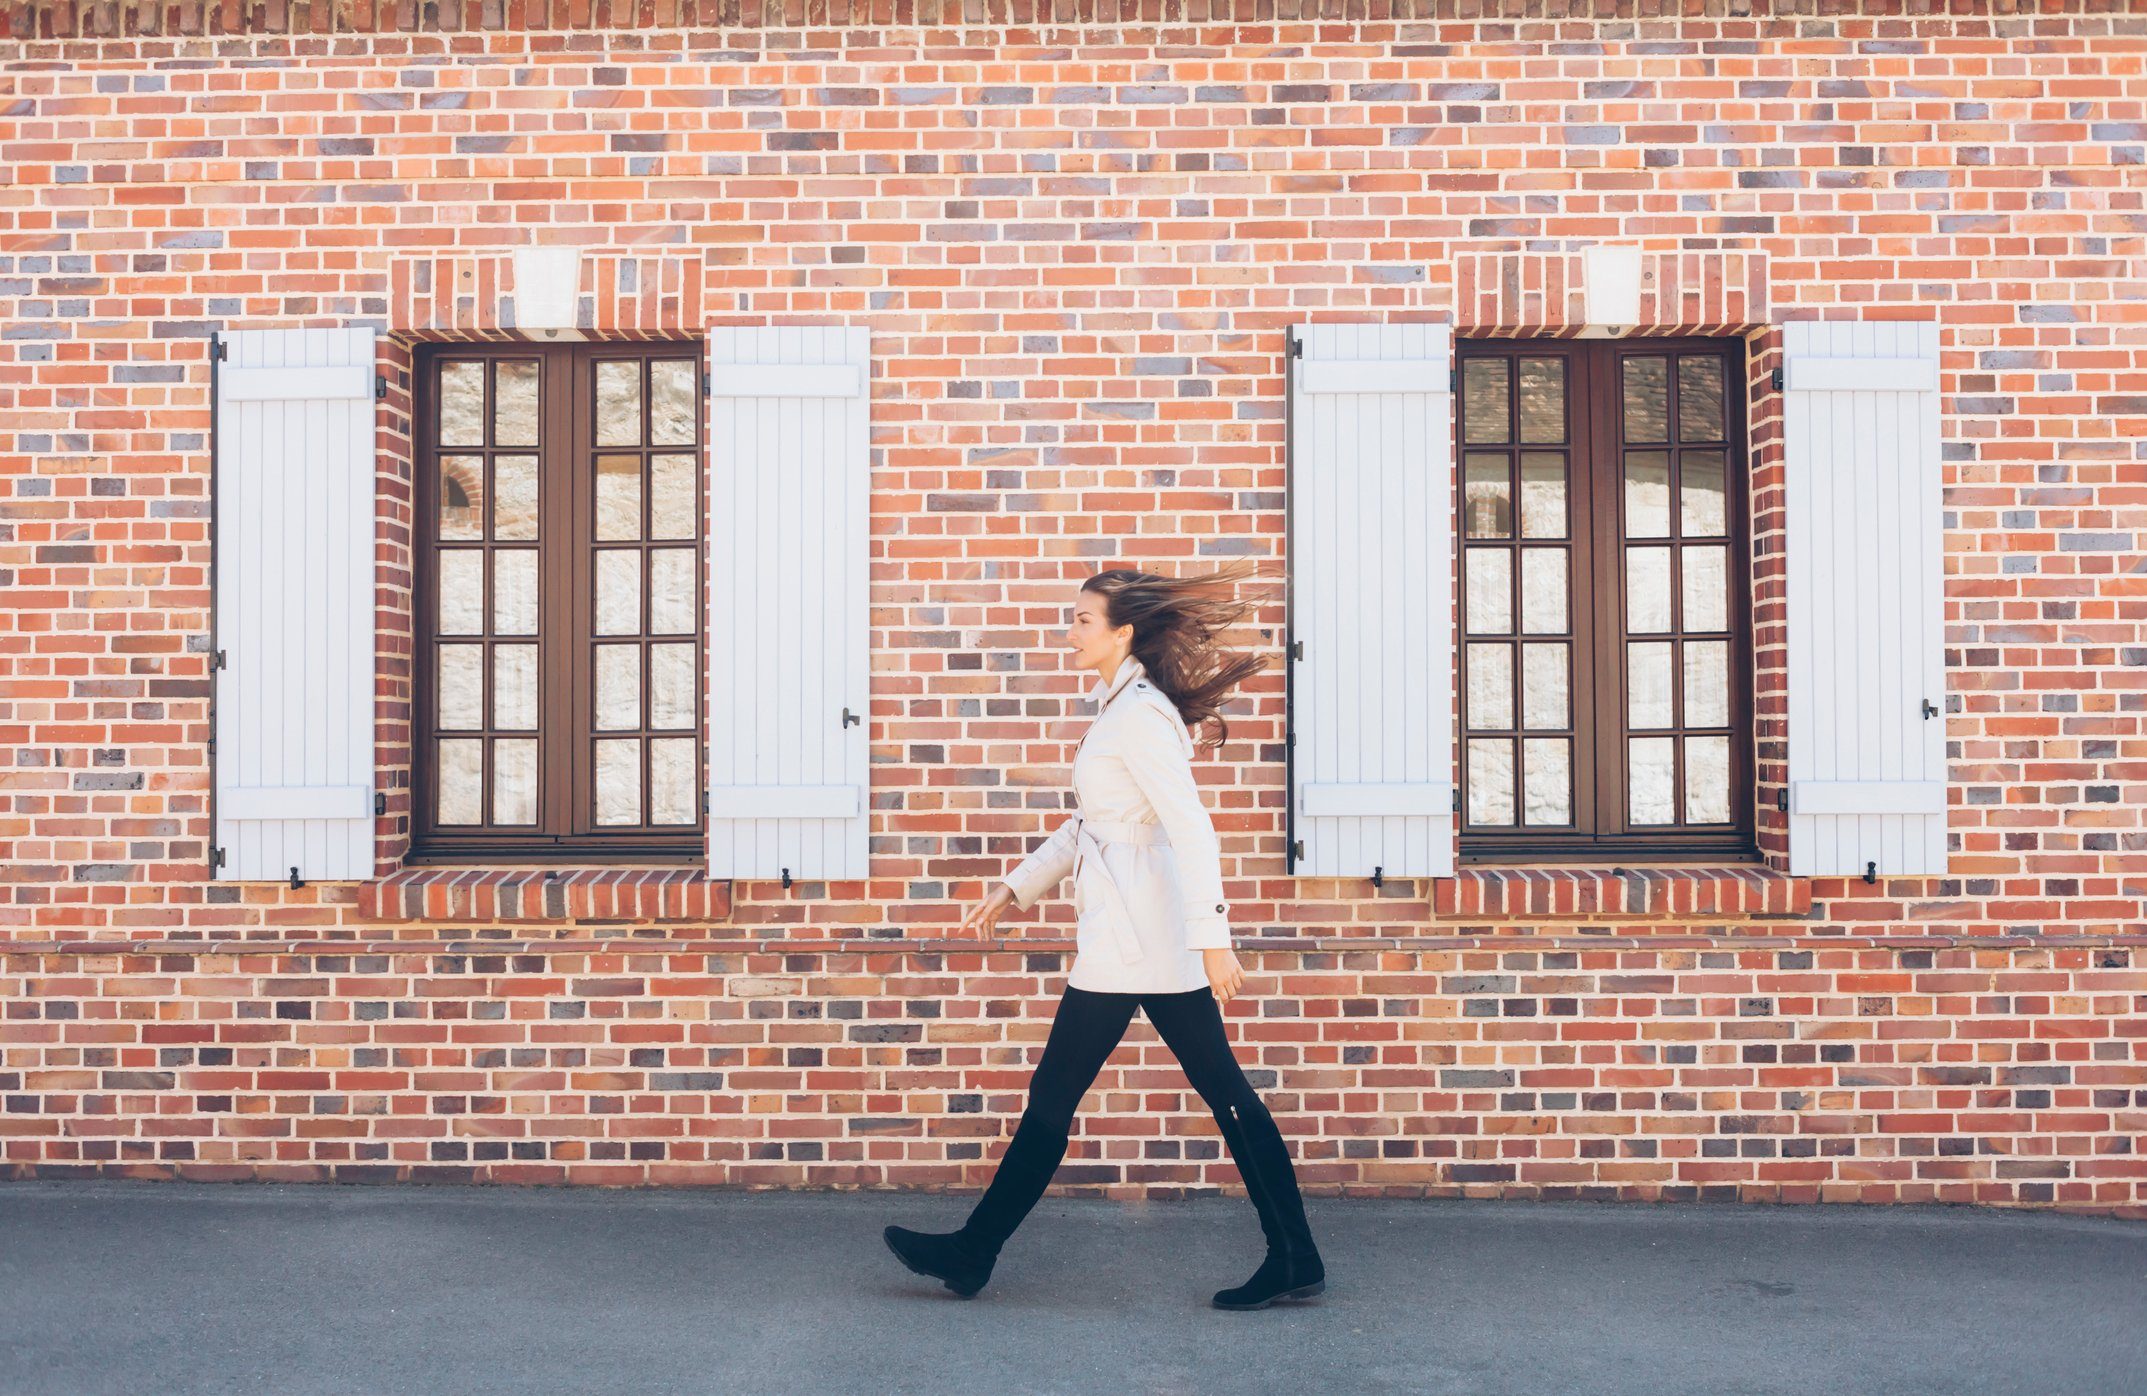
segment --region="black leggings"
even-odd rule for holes
[[[1179,1062],[1191,1085],[1213,1113],[1229,1105],[1254,1106],[1261,1102],[1235,1057],[1216,998],[1208,987],[1177,993],[1115,993],[1090,991],[1067,985],[1032,1080],[1026,1112],[1059,1133],[1068,1131],[1081,1099],[1123,1037],[1137,1008],[1142,1009]]]
[[[1044,1192],[1065,1152],[1078,1104],[1121,1039],[1136,1009],[1144,1010],[1213,1115],[1261,1219],[1271,1251],[1302,1257],[1316,1254],[1285,1142],[1277,1125],[1235,1059],[1218,1005],[1210,989],[1143,994],[1090,991],[1067,985],[1030,1084],[1027,1106],[990,1182],[958,1234],[978,1249],[994,1257]]]

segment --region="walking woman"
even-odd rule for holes
[[[931,1234],[889,1225],[885,1241],[905,1265],[967,1298],[987,1283],[1002,1246],[1041,1197],[1063,1157],[1079,1102],[1139,1009],[1145,1012],[1217,1122],[1266,1235],[1267,1255],[1248,1282],[1213,1295],[1215,1307],[1248,1310],[1321,1293],[1325,1278],[1283,1137],[1233,1055],[1219,1007],[1242,986],[1243,972],[1231,947],[1216,836],[1190,770],[1194,729],[1212,721],[1216,746],[1228,735],[1219,709],[1235,687],[1265,664],[1261,656],[1222,652],[1217,637],[1253,608],[1235,596],[1237,582],[1258,574],[1256,562],[1240,562],[1199,577],[1171,578],[1122,568],[1100,572],[1079,587],[1066,640],[1076,667],[1098,674],[1090,691],[1100,708],[1076,750],[1071,774],[1077,809],[963,920],[962,930],[989,934],[1010,904],[1026,909],[1073,871],[1077,953],[1029,1089],[1027,1105],[993,1177],[961,1229]]]

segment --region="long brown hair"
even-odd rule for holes
[[[1256,578],[1275,579],[1256,559],[1241,559],[1201,575],[1170,577],[1122,567],[1098,572],[1080,588],[1103,599],[1109,626],[1133,625],[1132,655],[1140,661],[1151,681],[1172,701],[1189,731],[1212,721],[1217,731],[1195,739],[1212,748],[1227,739],[1228,724],[1219,710],[1237,686],[1267,665],[1265,654],[1224,649],[1219,636],[1254,611],[1260,599],[1239,597],[1238,583]]]

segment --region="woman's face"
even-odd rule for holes
[[[1076,668],[1099,671],[1114,656],[1121,660],[1130,652],[1133,629],[1130,625],[1112,628],[1107,620],[1105,599],[1091,591],[1077,591],[1073,619],[1066,636],[1066,643],[1074,652]]]

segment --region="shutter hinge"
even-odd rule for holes
[[[228,359],[228,344],[221,339],[220,334],[212,331],[211,338],[210,356],[213,361],[222,361]]]
[[[1290,847],[1292,859],[1301,861],[1304,857],[1304,844],[1302,840],[1296,840],[1291,843]]]
[[[1292,338],[1289,342],[1289,357],[1299,358],[1303,357],[1304,349],[1304,341]]]
[[[1776,804],[1777,808],[1780,812],[1787,813],[1790,807],[1789,790],[1785,787],[1777,791]]]
[[[219,649],[213,652],[212,670],[224,670],[227,666],[226,650]]]
[[[295,890],[304,886],[299,873],[299,868],[294,865],[290,867],[289,878],[289,886]]]
[[[1293,730],[1286,734],[1286,747],[1293,750],[1296,744],[1296,735]]]
[[[788,889],[793,885],[793,880],[790,869],[784,866],[781,870],[781,884],[783,888]]]
[[[1781,367],[1776,367],[1771,370],[1770,377],[1771,387],[1776,390],[1783,390],[1786,386],[1786,378],[1785,369]]]
[[[1921,701],[1921,709],[1923,720],[1929,720],[1939,715],[1940,710],[1927,699]]]
[[[1449,391],[1458,393],[1460,385],[1460,370],[1457,362],[1450,364],[1449,383]]]
[[[1876,862],[1867,862],[1867,867],[1862,880],[1868,884],[1873,884],[1877,883],[1876,872]]]
[[[1370,881],[1375,889],[1383,887],[1383,865],[1375,865],[1375,869],[1370,876]]]
[[[388,394],[388,379],[383,375],[376,375],[375,390],[375,401],[385,401]]]
[[[1292,640],[1289,645],[1289,659],[1294,660],[1302,660],[1304,656],[1304,642],[1300,640]]]
[[[1451,809],[1453,813],[1458,814],[1462,812],[1462,798],[1460,789],[1457,787],[1451,795]]]
[[[385,816],[387,812],[387,798],[385,792],[376,790],[373,809],[375,817]]]
[[[854,724],[861,724],[861,716],[853,713],[846,705],[842,710],[841,727],[847,727]]]
[[[212,868],[220,868],[224,866],[226,858],[225,851],[221,846],[214,846],[210,852],[210,864]]]
[[[712,371],[705,368],[701,372],[701,385],[704,398],[712,398]]]

